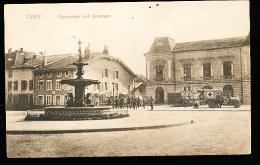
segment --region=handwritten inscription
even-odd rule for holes
[[[95,14],[91,15],[80,15],[82,16],[78,15],[58,15],[57,18],[60,19],[71,19],[86,18],[110,18],[110,15],[100,15]]]
[[[26,15],[26,18],[29,19],[39,19],[43,16],[41,15]]]

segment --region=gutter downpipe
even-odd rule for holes
[[[241,70],[241,90],[242,104],[243,102],[243,97],[244,99],[243,92],[243,76],[242,78],[243,74],[242,71],[243,73],[242,66],[242,60],[241,47],[240,48],[240,64],[241,68],[240,66]]]

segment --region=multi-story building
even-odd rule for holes
[[[85,89],[85,94],[90,93],[95,104],[106,103],[109,97],[116,96],[122,95],[129,94],[133,84],[134,79],[136,76],[124,62],[118,58],[108,55],[108,49],[105,45],[103,52],[96,52],[90,53],[89,46],[88,46],[83,54],[83,62],[88,64],[83,67],[84,72],[83,79],[91,79],[98,80],[102,83],[88,86]],[[76,78],[76,66],[71,64],[77,61],[79,57],[78,55],[73,55],[63,59],[46,66],[39,69],[35,72],[35,79],[36,85],[35,96],[35,103],[39,106],[65,105],[69,93],[75,94],[74,87],[67,85],[62,85],[58,82],[63,79],[72,79]]]
[[[168,103],[167,93],[172,92],[180,92],[185,87],[190,87],[195,90],[197,89],[214,88],[223,89],[224,95],[239,96],[244,104],[251,104],[251,93],[250,91],[251,87],[250,64],[250,32],[247,36],[221,39],[197,41],[191,42],[177,43],[175,44],[174,40],[168,37],[160,37],[155,39],[150,50],[145,54],[146,60],[146,74],[149,84],[146,88],[147,96],[153,96],[156,103]]]
[[[24,51],[22,47],[21,49],[13,52],[9,49],[7,54],[5,54],[5,78],[6,100],[6,109],[20,109],[22,110],[34,107],[33,106],[34,95],[34,71],[43,65],[46,65],[56,60],[65,57],[58,55],[51,55],[46,58],[47,56],[37,53]]]

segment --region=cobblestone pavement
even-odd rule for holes
[[[214,155],[219,154],[223,155],[236,154],[249,154],[251,151],[251,111],[173,111],[171,112],[159,111],[160,115],[165,115],[165,119],[171,113],[175,114],[178,118],[183,118],[194,119],[194,123],[169,128],[111,132],[76,133],[64,134],[35,134],[13,135],[7,134],[7,149],[8,157],[82,157],[105,156],[153,156],[176,155]],[[147,113],[151,112],[143,112]]]

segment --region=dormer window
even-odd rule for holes
[[[45,76],[44,75],[43,73],[39,73],[39,77],[41,78]]]
[[[66,71],[65,74],[67,76],[71,75],[71,71]]]
[[[47,75],[49,77],[51,77],[51,72],[48,72]]]
[[[60,72],[57,72],[57,77],[61,77],[62,76],[62,72],[58,71]]]

